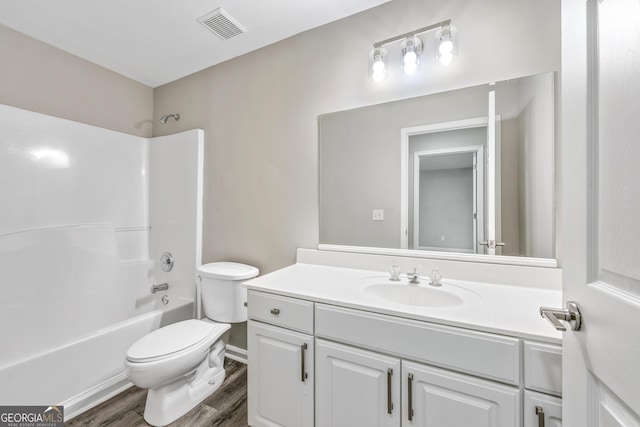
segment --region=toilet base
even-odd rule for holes
[[[148,390],[144,414],[145,421],[151,425],[159,427],[166,426],[184,415],[217,390],[222,384],[226,375],[224,368],[225,343],[220,339],[209,350],[209,354],[201,364],[192,372],[174,381],[157,388],[153,388]]]

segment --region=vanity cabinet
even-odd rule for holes
[[[251,290],[248,297],[249,421],[250,426],[384,427],[443,426],[504,427],[561,427],[561,346],[518,338],[311,301]]]
[[[400,385],[401,365],[400,359],[369,351],[317,339],[316,346],[316,427],[340,426],[361,427],[400,427],[401,423]]]
[[[317,339],[316,346],[316,427],[340,426],[361,427],[438,426],[511,427],[520,424],[520,392],[518,388],[495,383],[378,353]]]
[[[248,329],[248,407],[249,425],[255,427],[294,427],[312,427],[314,423],[314,348],[313,325],[313,303],[264,293],[249,292],[248,299],[249,314]]]
[[[545,394],[524,390],[524,427],[562,427],[562,402],[560,398]]]
[[[402,367],[403,411],[403,425],[423,427],[440,426],[508,427],[520,425],[520,388],[505,385],[413,362],[403,362]]]
[[[524,416],[524,427],[560,427],[562,423],[562,402],[561,398],[562,384],[562,350],[560,346],[537,342],[523,341],[524,361]]]

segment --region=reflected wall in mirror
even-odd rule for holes
[[[554,258],[554,143],[555,129],[554,106],[554,73],[546,73],[512,80],[322,115],[319,120],[320,196],[320,244],[378,248],[405,249],[543,258]]]

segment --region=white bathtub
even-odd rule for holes
[[[0,266],[0,405],[65,405],[66,420],[127,386],[123,365],[126,350],[136,340],[162,325],[194,317],[195,271],[201,260],[203,131],[197,130],[148,139],[44,115],[0,104]],[[173,270],[166,272],[159,267],[163,252],[170,252],[176,260]],[[151,294],[150,286],[169,283],[168,291]],[[162,305],[161,298],[166,294],[170,298],[169,305]]]
[[[182,320],[194,318],[194,300],[174,298],[165,306],[159,301],[162,295],[157,294],[158,308],[148,312],[95,331],[65,345],[7,366],[0,367],[0,405],[64,405],[65,421],[96,405],[131,386],[124,372],[123,361],[128,347],[139,338],[159,327]]]

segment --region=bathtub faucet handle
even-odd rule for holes
[[[159,291],[164,291],[168,290],[169,286],[168,283],[161,283],[163,284],[153,285],[151,287],[151,293],[153,294]]]

